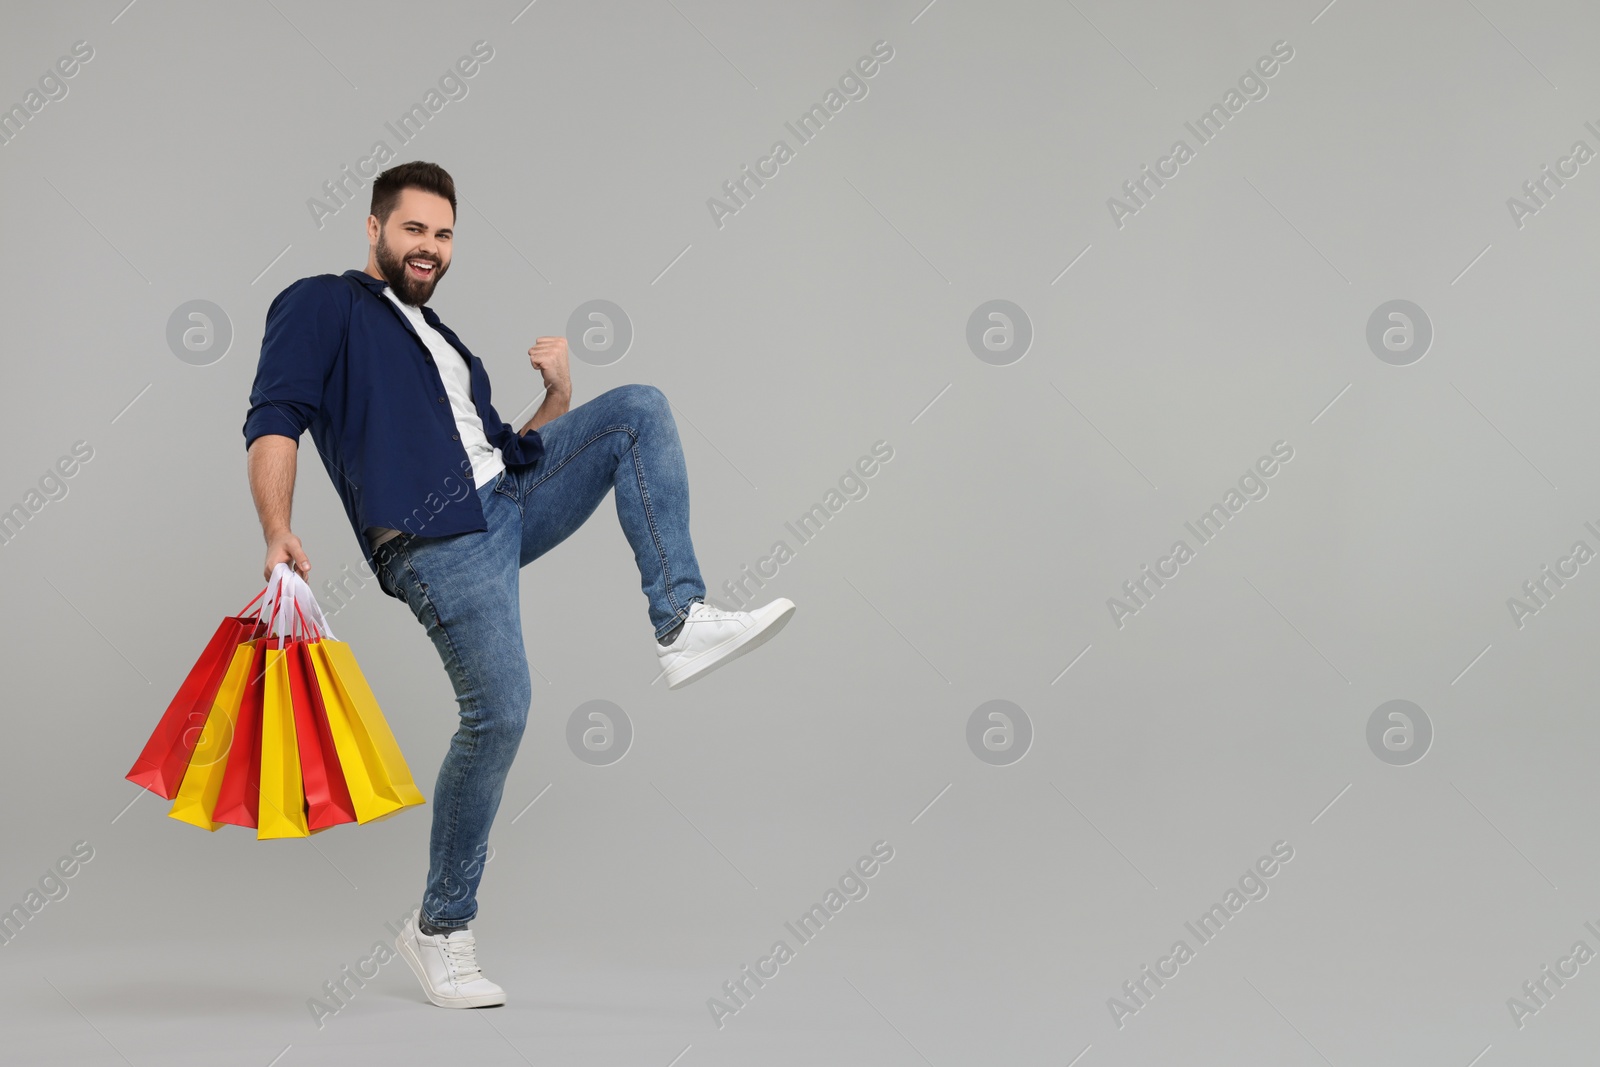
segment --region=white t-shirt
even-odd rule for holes
[[[500,449],[489,443],[471,395],[470,369],[461,354],[435,329],[427,323],[420,308],[402,302],[392,288],[385,286],[384,293],[407,317],[433,356],[448,398],[460,440],[472,465],[474,488],[480,488],[506,468]],[[402,531],[374,526],[366,529],[374,549]]]

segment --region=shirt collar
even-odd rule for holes
[[[344,272],[344,276],[357,280],[376,293],[381,294],[383,289],[388,283],[380,278],[375,278],[368,274],[365,270],[353,268]]]

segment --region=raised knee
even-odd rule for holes
[[[663,391],[654,385],[639,383],[631,383],[617,388],[627,403],[649,413],[664,413],[669,411],[670,407]]]

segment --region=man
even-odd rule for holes
[[[614,489],[617,514],[636,559],[667,687],[677,688],[757,647],[785,625],[795,606],[783,597],[747,613],[711,609],[690,539],[687,472],[676,425],[665,397],[656,387],[625,384],[572,409],[565,338],[540,336],[528,354],[548,390],[535,416],[518,430],[503,422],[492,405],[486,369],[426,304],[450,266],[456,202],[453,179],[435,163],[411,162],[386,170],[373,181],[367,267],[299,279],[271,303],[244,430],[250,483],[267,544],[264,575],[285,560],[304,578],[312,565],[289,525],[299,436],[308,428],[382,592],[406,603],[432,640],[455,689],[460,721],[435,782],[429,868],[422,902],[395,942],[434,1005],[465,1008],[504,1004],[505,992],[479,970],[471,931],[487,840],[530,708],[531,686],[519,610],[519,570],[570,536]]]

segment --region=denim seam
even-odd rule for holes
[[[669,603],[674,609],[674,615],[656,631],[655,636],[659,639],[675,625],[681,616],[686,616],[688,610],[680,607],[674,594],[670,568],[659,533],[637,444],[637,435],[633,435],[634,443],[630,450],[652,540],[656,547],[665,583],[665,595]]]
[[[438,625],[452,656],[457,663],[463,662],[447,627],[423,585],[409,553],[402,545],[398,554],[403,559],[415,585],[418,597],[433,615]],[[462,790],[456,790],[450,813],[450,820],[447,838],[454,848],[458,832]],[[472,751],[466,753],[469,758],[476,752],[477,734],[470,734]],[[428,918],[430,925],[442,927],[447,925]]]

